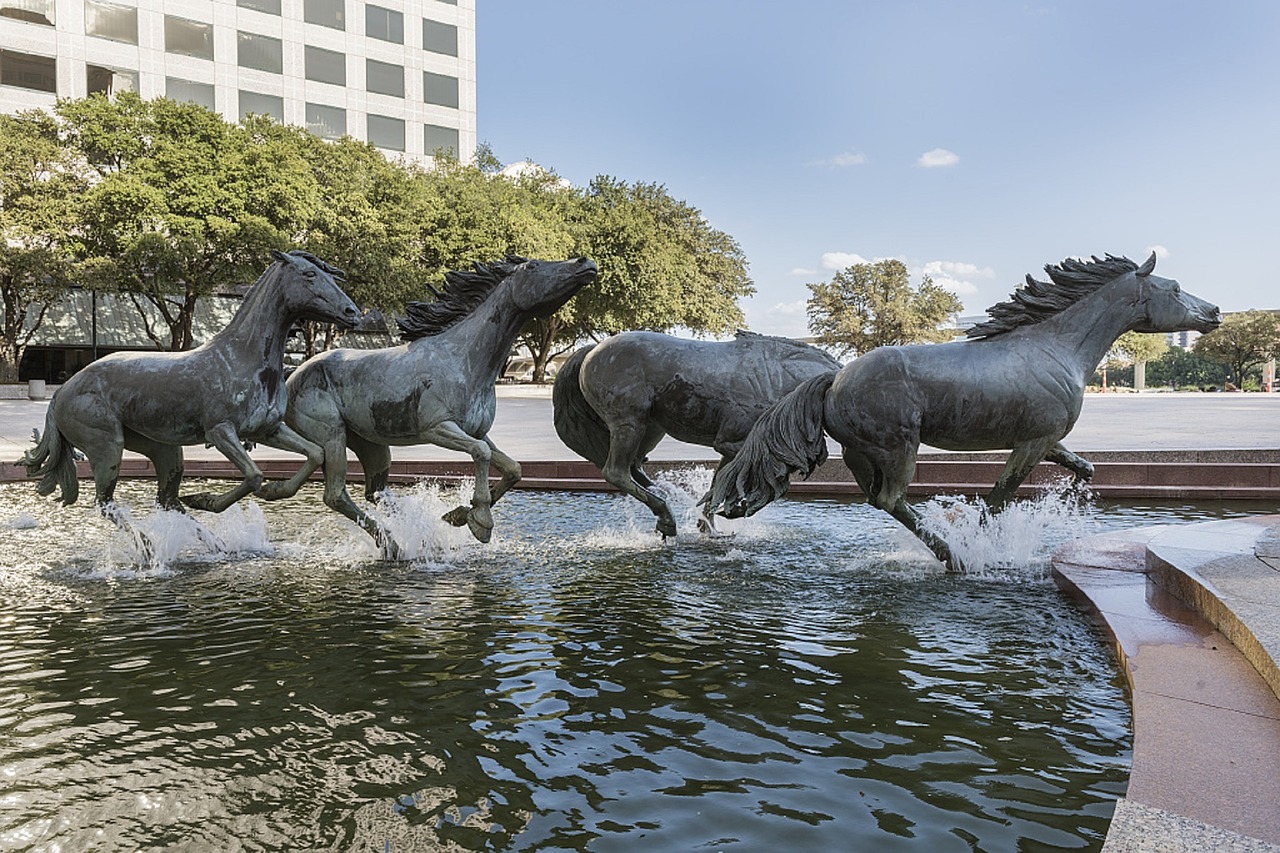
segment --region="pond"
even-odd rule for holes
[[[1130,708],[1100,632],[1051,582],[1043,554],[1058,541],[1101,528],[1156,523],[1199,512],[1168,507],[1052,510],[1034,520],[1039,557],[970,577],[945,576],[908,534],[865,505],[838,501],[781,501],[720,540],[689,534],[662,544],[645,509],[614,495],[514,492],[495,509],[496,538],[484,547],[434,520],[458,498],[423,487],[402,493],[388,512],[418,537],[419,561],[380,563],[363,533],[321,505],[315,487],[283,505],[241,504],[220,517],[151,513],[138,521],[168,548],[161,565],[138,568],[129,541],[84,505],[57,507],[23,484],[0,488],[0,841],[6,849],[475,850],[928,850],[1098,849],[1126,782],[1130,755]],[[138,508],[151,500],[151,483],[125,483],[120,498]]]

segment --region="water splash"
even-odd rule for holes
[[[255,503],[241,502],[218,514],[201,513],[199,517],[185,512],[158,508],[140,517],[124,504],[117,504],[111,509],[123,523],[113,541],[110,556],[114,566],[132,566],[157,574],[167,573],[178,562],[207,562],[233,555],[272,555],[274,549],[268,538],[266,520],[260,507]]]
[[[437,564],[449,553],[470,543],[473,539],[466,527],[456,528],[443,520],[443,515],[458,506],[469,505],[475,480],[466,479],[453,486],[442,486],[438,483],[420,482],[405,490],[386,490],[380,494],[378,504],[368,510],[370,516],[387,530],[400,548],[401,557],[415,563]],[[361,534],[372,546],[372,542],[365,534]]]
[[[1094,525],[1091,497],[1066,479],[1047,488],[1035,497],[1012,502],[997,514],[992,514],[982,499],[951,496],[936,497],[918,506],[923,529],[945,541],[970,575],[995,578],[1021,578],[1044,575],[1049,570],[1049,557],[1053,549],[1067,540],[1088,535]]]

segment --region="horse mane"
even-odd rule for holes
[[[438,291],[428,284],[427,288],[437,297],[432,302],[418,301],[407,303],[403,318],[397,319],[401,340],[410,341],[439,334],[473,313],[514,270],[527,259],[509,254],[503,261],[495,261],[487,264],[475,263],[473,271],[458,270],[446,272],[444,291]]]
[[[1095,256],[1087,261],[1069,258],[1057,265],[1045,265],[1050,281],[1040,281],[1027,274],[1025,285],[1015,290],[1008,301],[998,303],[987,310],[989,320],[967,329],[966,336],[972,339],[990,338],[1023,326],[1033,325],[1059,313],[1113,280],[1139,269],[1138,264],[1124,256],[1118,257],[1108,254],[1101,260]]]

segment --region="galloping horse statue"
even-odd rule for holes
[[[232,321],[206,344],[186,352],[134,352],[109,354],[79,371],[55,392],[47,411],[44,434],[36,434],[37,445],[19,460],[31,476],[41,477],[37,491],[44,496],[59,488],[61,503],[74,504],[79,492],[73,448],[83,450],[93,471],[96,501],[104,515],[122,527],[127,525],[113,503],[123,450],[137,452],[152,460],[157,476],[157,505],[167,509],[181,509],[181,504],[218,513],[262,486],[264,475],[243,447],[246,441],[301,453],[314,452],[313,446],[283,423],[286,400],[283,366],[285,343],[292,326],[302,318],[353,328],[361,313],[336,282],[344,273],[306,252],[272,252],[273,261],[246,294]],[[199,493],[178,498],[183,469],[183,445],[207,444],[216,447],[245,474],[242,483],[222,494]]]
[[[710,342],[682,339],[651,332],[626,332],[575,352],[557,374],[553,388],[554,425],[565,445],[600,468],[608,483],[646,504],[657,518],[656,530],[665,537],[677,535],[676,523],[669,506],[640,466],[665,434],[692,444],[711,447],[722,457],[720,467],[733,458],[757,418],[778,399],[809,378],[840,369],[840,363],[821,350],[793,340],[739,331],[731,342]],[[698,520],[700,529],[714,531],[711,515]]]
[[[389,560],[399,558],[400,550],[389,534],[351,499],[346,487],[346,453],[349,446],[363,466],[366,496],[372,503],[386,487],[390,466],[390,446],[431,444],[468,453],[475,462],[475,487],[470,507],[461,506],[444,516],[454,526],[466,524],[477,541],[488,542],[493,527],[490,506],[521,478],[520,465],[496,448],[487,436],[496,415],[495,383],[520,329],[533,317],[551,315],[597,275],[596,264],[585,258],[556,262],[510,257],[501,262],[476,265],[474,272],[447,272],[445,289],[434,302],[411,302],[399,324],[404,345],[376,350],[333,349],[306,361],[288,380],[287,424],[319,447],[291,480],[266,484],[257,494],[270,501],[292,496],[318,467],[324,466],[324,502],[371,534]],[[491,462],[502,478],[491,494],[488,478]]]
[[[968,330],[969,342],[876,348],[843,368],[805,382],[760,418],[735,460],[721,469],[713,484],[707,507],[730,517],[749,515],[786,492],[791,472],[811,473],[825,451],[824,431],[843,446],[843,458],[871,505],[886,511],[922,539],[951,570],[962,570],[943,540],[921,531],[918,514],[905,497],[921,442],[947,450],[1011,450],[1006,466],[986,501],[997,512],[1041,459],[1057,463],[1087,481],[1093,466],[1060,443],[1080,414],[1086,381],[1119,335],[1125,332],[1211,331],[1222,322],[1218,308],[1182,290],[1176,281],[1154,276],[1155,254],[1140,266],[1122,256],[1065,261],[1044,267],[1051,281],[1028,280],[1010,299],[989,309],[989,320]]]

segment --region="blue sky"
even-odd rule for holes
[[[849,263],[895,256],[907,263],[915,285],[924,273],[958,292],[971,315],[1006,297],[1025,275],[1068,256],[1123,254],[1140,261],[1155,249],[1160,273],[1228,311],[1280,306],[1280,287],[1269,271],[1280,236],[1280,3],[1267,2],[838,2],[726,0],[479,0],[476,11],[478,135],[504,163],[531,159],[581,186],[600,173],[629,181],[658,182],[739,242],[758,293],[743,304],[750,327],[765,333],[805,335],[805,283],[824,281]]]

